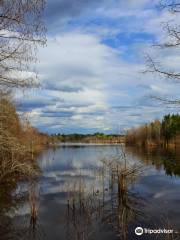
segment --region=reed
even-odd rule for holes
[[[141,199],[130,192],[130,187],[142,172],[142,167],[139,165],[134,165],[130,164],[122,148],[120,155],[112,157],[111,159],[102,159],[101,161],[102,165],[95,173],[93,184],[88,189],[82,177],[73,185],[71,185],[68,197],[67,203],[68,233],[72,236],[77,236],[74,239],[82,240],[87,239],[93,234],[96,228],[96,224],[99,222],[110,225],[114,228],[118,236],[119,236],[124,240],[128,239],[128,227],[138,215],[140,218],[142,215],[138,208],[138,204],[142,204]]]
[[[36,183],[34,182],[30,184],[29,191],[29,197],[30,213],[30,225],[33,230],[37,229],[36,228],[38,215],[38,205],[39,193],[37,191],[36,187]]]

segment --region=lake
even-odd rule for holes
[[[138,239],[180,239],[179,231],[180,233],[180,163],[179,155],[172,152],[150,151],[140,151],[134,148],[130,148],[120,145],[104,145],[66,144],[53,148],[47,149],[39,156],[37,161],[42,173],[39,178],[28,182],[21,182],[13,195],[12,199],[7,198],[1,205],[4,210],[0,225],[0,240],[15,239],[22,239],[69,240],[84,240],[88,239],[97,240],[107,240],[126,239],[131,240]],[[136,236],[135,231],[136,226],[145,229],[169,229],[174,231],[174,237],[172,238],[167,234],[144,233],[140,236]],[[121,181],[120,185],[117,184]]]

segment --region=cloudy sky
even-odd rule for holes
[[[163,42],[166,36],[163,30],[163,24],[168,21],[179,21],[176,16],[167,11],[157,8],[158,0],[51,0],[47,0],[44,16],[47,28],[47,46],[39,50],[38,55],[39,60],[36,66],[41,84],[41,89],[29,91],[22,94],[18,93],[16,97],[20,112],[27,113],[32,125],[43,131],[53,133],[70,133],[74,132],[83,133],[103,132],[108,133],[117,133],[131,127],[162,117],[165,113],[179,112],[177,107],[163,104],[154,100],[149,96],[178,97],[179,84],[149,73],[145,74],[141,73],[146,69],[144,56],[148,53],[169,69],[178,69],[180,60],[178,50],[169,52],[156,49],[151,46],[157,42]]]

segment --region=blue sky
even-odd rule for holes
[[[43,131],[51,133],[70,133],[74,132],[83,133],[103,132],[108,133],[118,133],[124,130],[161,117],[166,113],[179,112],[177,106],[167,106],[159,102],[152,100],[151,95],[165,97],[179,96],[179,85],[155,75],[141,73],[146,69],[145,62],[145,54],[149,54],[170,69],[178,69],[180,57],[178,50],[169,52],[152,48],[152,44],[165,41],[166,36],[163,30],[163,23],[169,21],[180,21],[177,17],[167,11],[157,9],[158,1],[138,0],[48,0],[44,14],[44,19],[47,26],[47,46],[38,50],[38,61],[36,67],[41,85],[40,89],[29,90],[22,94],[17,92],[16,97],[20,112],[26,114],[33,125]]]

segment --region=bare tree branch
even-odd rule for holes
[[[45,36],[45,29],[44,25],[42,21],[42,12],[44,8],[44,4],[45,0],[31,0],[33,1],[16,0],[10,1],[12,0],[0,1],[0,88],[8,87],[12,88],[17,87],[29,87],[34,84],[36,79],[35,78],[33,82],[33,77],[30,78],[28,77],[23,80],[18,80],[18,77],[12,77],[13,75],[12,70],[17,72],[25,72],[29,70],[29,63],[36,60],[36,53],[37,45],[44,45],[46,41]]]
[[[168,23],[165,23],[164,26],[164,31],[166,31],[166,35],[168,36],[169,40],[166,40],[168,41],[163,43],[157,44],[152,45],[155,46],[159,47],[164,48],[179,47],[180,45],[180,30],[178,26],[173,26]]]
[[[151,95],[150,97],[155,100],[157,100],[166,104],[177,104],[175,105],[179,104],[178,105],[180,104],[180,100],[178,99],[172,100],[167,98],[155,96]]]
[[[147,73],[149,72],[153,73],[157,73],[167,78],[172,79],[180,80],[180,73],[178,73],[171,71],[167,71],[163,70],[159,67],[157,62],[154,61],[150,55],[146,55],[146,64],[148,68],[144,71],[143,72],[143,73]]]
[[[172,12],[175,13],[179,13],[180,11],[180,5],[179,1],[175,0],[162,0],[159,5],[161,9],[167,9]]]

